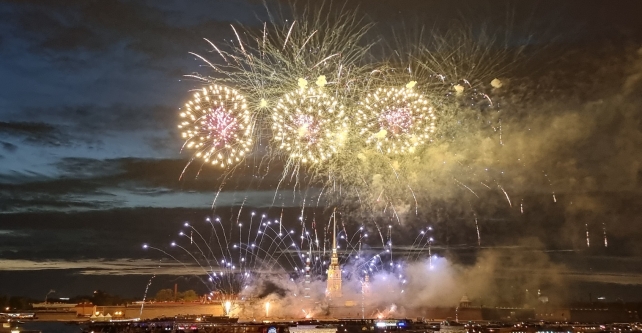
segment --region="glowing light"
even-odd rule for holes
[[[237,163],[249,152],[253,141],[252,134],[253,129],[251,116],[248,110],[245,98],[235,90],[227,87],[216,85],[211,85],[194,94],[194,98],[185,105],[185,111],[180,113],[182,120],[178,127],[183,130],[182,137],[186,140],[183,146],[196,151],[195,157],[222,168],[228,167]]]
[[[395,154],[412,153],[419,146],[430,140],[432,134],[435,130],[435,123],[436,117],[433,112],[433,108],[426,99],[412,88],[414,84],[409,84],[404,88],[379,88],[372,93],[368,93],[360,103],[357,112],[356,124],[359,129],[359,134],[368,145],[374,145],[379,152],[387,154]]]
[[[339,151],[347,137],[348,123],[343,106],[333,97],[328,95],[321,87],[302,87],[285,95],[278,101],[276,106],[273,110],[273,119],[274,143],[291,158],[304,163],[315,163],[327,160]]]
[[[230,315],[232,303],[230,301],[226,301],[224,304],[225,312],[228,317]]]

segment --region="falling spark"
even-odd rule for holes
[[[498,185],[501,190],[502,190],[505,195],[508,202],[510,206],[511,208],[512,206],[512,204],[510,199],[507,193],[501,185]]]
[[[456,182],[467,189],[478,198],[480,197],[471,189],[471,188],[466,185],[462,183],[458,180],[454,178],[453,178]]]
[[[245,56],[249,58],[248,54],[247,54],[242,42],[239,35],[238,34],[235,28],[231,23],[230,25],[236,36],[240,46],[241,50]]]
[[[502,135],[502,126],[501,119],[499,119],[499,139],[500,145],[505,145],[503,144]]]
[[[474,218],[476,229],[478,242],[478,246],[481,247],[481,240],[480,231],[478,223],[478,219],[476,215],[477,214],[474,214]]]
[[[315,30],[305,41],[299,50],[299,54],[302,51],[311,38],[316,34],[317,30]]]
[[[224,55],[218,48],[214,43],[209,40],[205,38],[203,39],[208,42],[218,53],[223,59],[226,62],[228,62],[227,58]]]
[[[296,20],[295,20],[290,27],[287,35],[284,42],[283,49],[284,51],[290,37],[292,30],[296,22]]]
[[[317,66],[334,57],[340,54],[337,53],[335,54],[333,54],[327,57],[320,61],[311,68],[316,68]]]
[[[589,224],[585,223],[586,237],[586,241],[587,247],[590,247],[590,239],[589,234],[588,225]]]
[[[542,172],[547,180],[549,184],[549,185],[552,189],[553,186],[551,181],[547,174],[543,169]],[[556,198],[555,193],[556,192],[552,191],[553,202],[555,203],[557,202]]]
[[[417,199],[414,192],[410,186],[408,184],[408,187],[411,192],[415,202],[415,215],[418,215],[418,204]]]

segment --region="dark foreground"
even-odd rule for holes
[[[35,321],[16,324],[11,324],[12,328],[6,327],[0,329],[0,333],[11,332],[76,333],[94,333],[103,332],[115,333],[126,332],[130,333],[139,332],[177,332],[240,333],[434,333],[438,332],[449,333],[633,333],[642,332],[642,323],[564,323],[534,322],[473,322],[461,323],[445,321],[441,322],[429,322],[421,320],[399,319],[332,320],[319,321],[315,320],[309,320],[297,322],[258,322],[238,323],[234,321],[228,321],[224,322],[204,316],[185,318],[159,318],[150,320],[138,321],[87,322],[83,323],[74,322],[39,322]]]

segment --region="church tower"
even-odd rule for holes
[[[336,208],[333,214],[334,221],[333,234],[332,253],[330,265],[328,269],[326,296],[331,299],[336,298],[340,298],[342,295],[342,282],[341,269],[339,265],[337,250],[336,239]]]

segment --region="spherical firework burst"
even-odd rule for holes
[[[186,141],[184,147],[196,150],[195,157],[200,158],[207,162],[224,168],[240,161],[250,149],[252,142],[252,123],[251,114],[247,109],[246,99],[235,90],[227,87],[216,85],[211,85],[194,94],[194,98],[185,105],[185,110],[179,114],[183,120],[178,127],[183,130],[182,136]]]
[[[359,104],[355,122],[359,130],[359,134],[367,144],[373,144],[380,152],[388,154],[400,154],[412,152],[419,146],[429,140],[435,129],[435,117],[432,107],[427,99],[413,89],[414,81],[403,88],[379,88],[365,97]]]
[[[348,125],[343,106],[333,97],[327,94],[322,87],[309,87],[301,84],[299,89],[284,95],[277,103],[272,116],[273,124],[274,140],[280,148],[286,151],[289,157],[304,163],[316,163],[326,160],[338,152],[343,145],[347,135]]]

